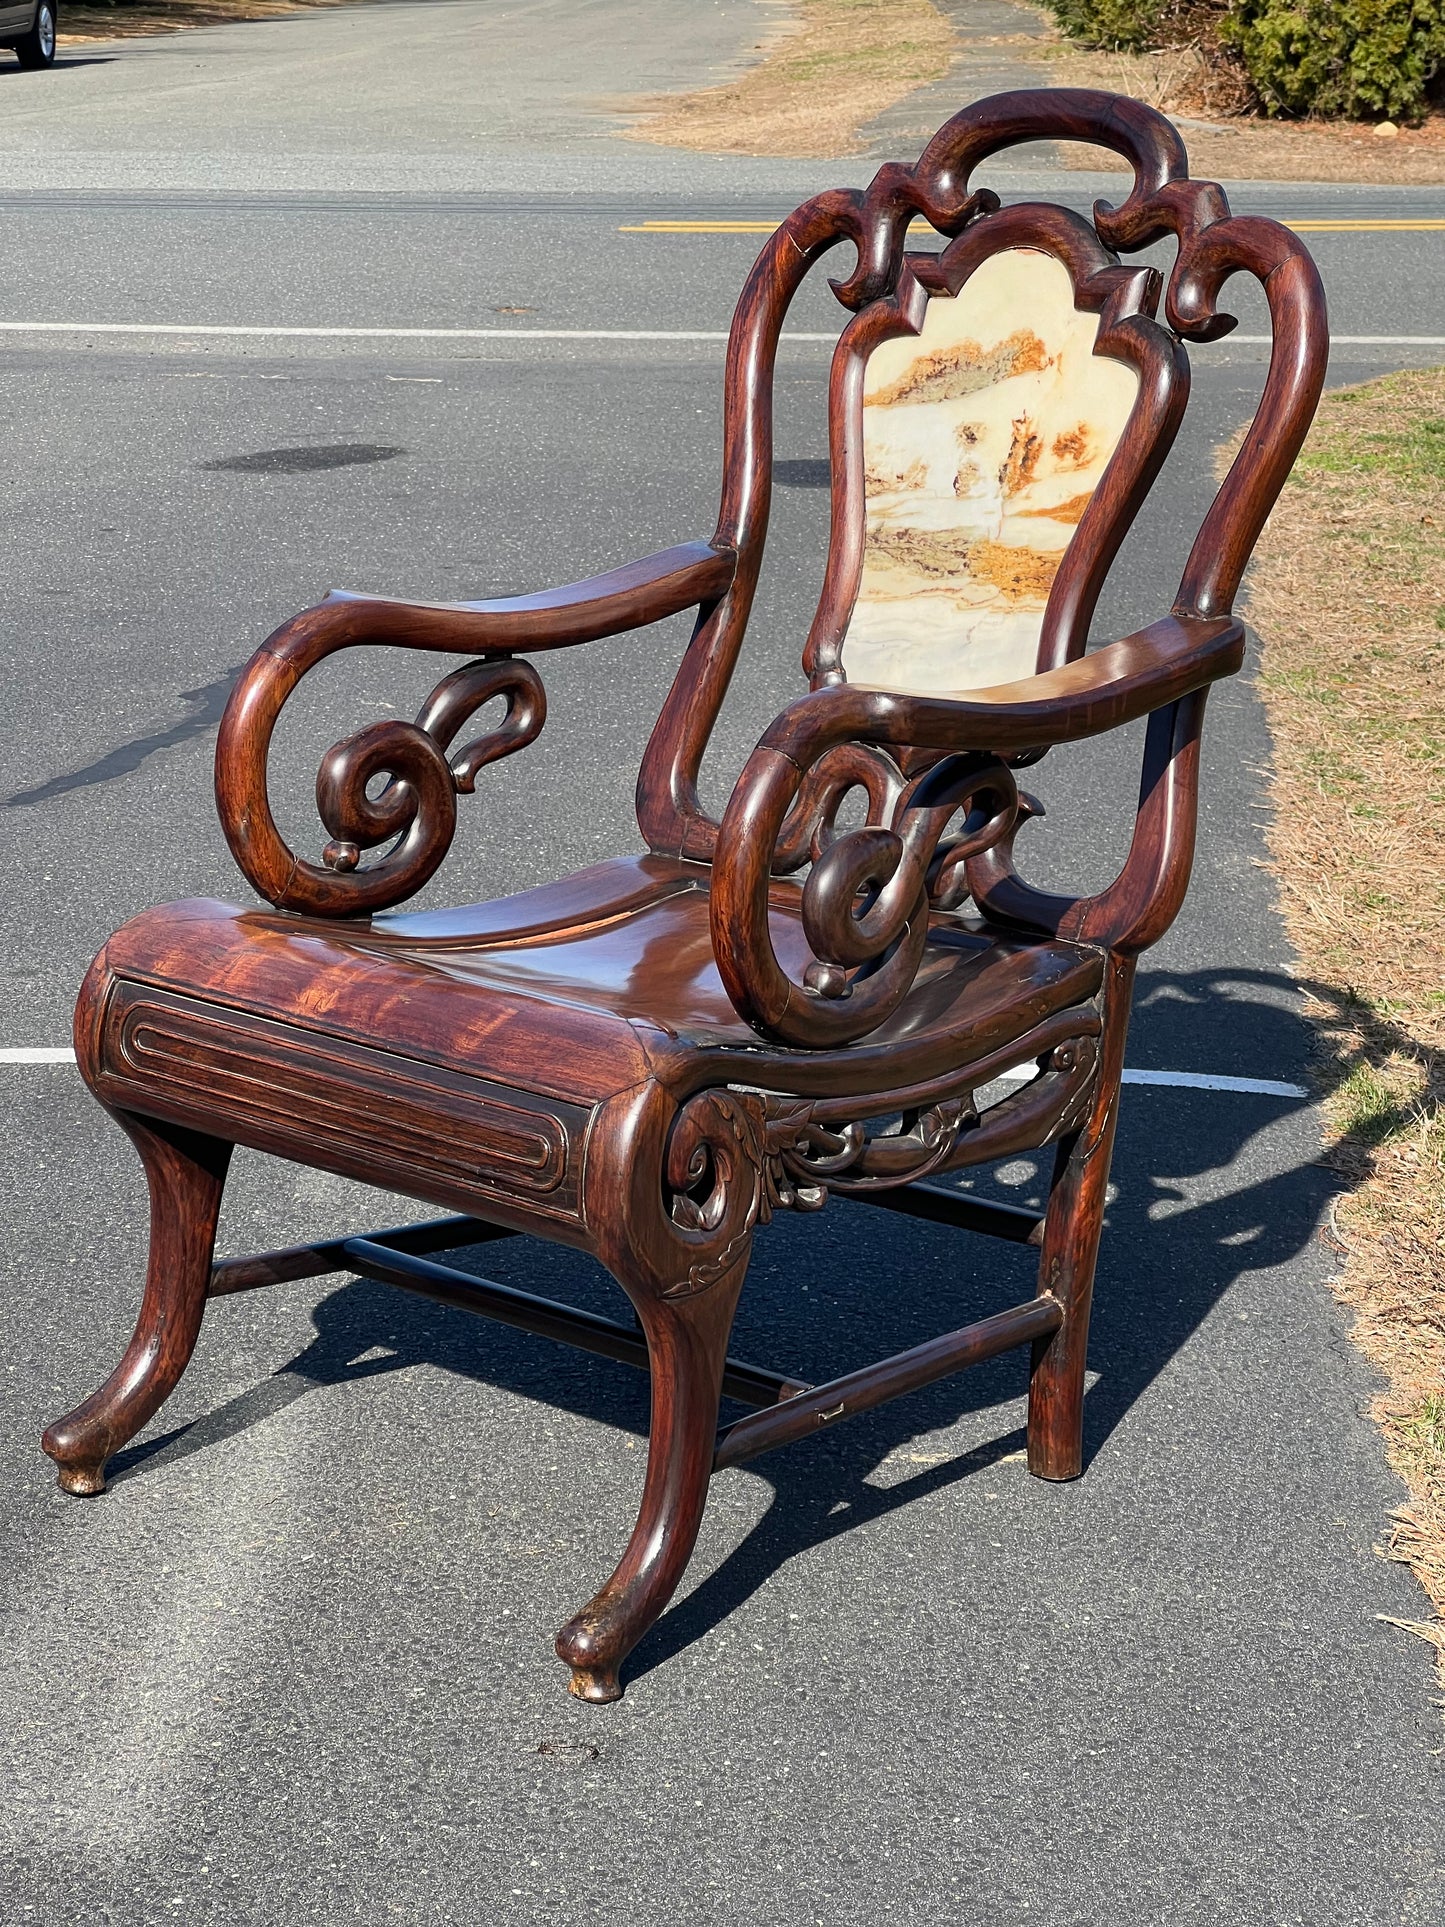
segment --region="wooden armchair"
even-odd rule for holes
[[[159,1408],[189,1360],[208,1298],[340,1269],[392,1284],[651,1369],[653,1428],[640,1516],[617,1570],[556,1640],[579,1697],[617,1698],[621,1662],[668,1603],[694,1546],[710,1475],[1014,1346],[1030,1346],[1029,1467],[1050,1480],[1079,1474],[1086,1337],[1135,962],[1180,910],[1193,853],[1200,730],[1209,683],[1240,668],[1245,636],[1230,608],[1252,545],[1301,444],[1322,382],[1327,339],[1322,287],[1302,244],[1270,220],[1232,217],[1219,186],[1190,181],[1179,135],[1141,103],[1066,90],[1005,94],[959,113],[912,166],[885,165],[867,190],[823,193],[794,212],[767,242],[741,295],[727,353],[723,503],[715,535],[547,595],[426,605],[337,593],[280,628],[243,671],[219,730],[215,790],[237,864],[272,910],[188,900],[140,915],[107,942],[81,989],[74,1035],[84,1079],[139,1149],[152,1199],[150,1263],[135,1337],[107,1383],[43,1439],[70,1493],[101,1492],[107,1461]],[[636,803],[645,850],[501,902],[393,915],[437,870],[484,766],[533,743],[547,713],[541,676],[524,657],[613,635],[695,606],[698,621],[641,766]],[[1039,1248],[1038,1293],[1026,1303],[822,1386],[728,1356],[755,1228],[778,1210],[818,1211],[833,1192]],[[832,521],[825,585],[802,659],[809,687],[767,728],[718,823],[698,803],[697,772],[743,641],[769,517],[773,356],[790,301],[812,267],[843,240],[855,248],[830,386]],[[1195,541],[1171,614],[1086,656],[1087,629],[1105,573],[1177,430],[1188,394],[1186,341],[1211,342],[1235,324],[1215,306],[1223,281],[1241,269],[1263,285],[1275,342],[1257,418]],[[327,843],[314,864],[286,846],[267,802],[267,751],[279,711],[305,674],[331,653],[371,642],[469,657],[428,695],[415,723],[374,723],[327,753],[316,786]],[[1015,776],[1047,748],[1149,716],[1133,845],[1117,880],[1092,897],[1040,893],[1015,870],[1014,835],[1034,810]],[[463,1216],[216,1264],[212,1240],[234,1143],[403,1192]],[[985,156],[1035,138],[1084,138],[1127,157],[1133,190],[1089,221],[1055,205],[1002,206],[968,179]],[[438,1263],[433,1253],[521,1232],[594,1252],[632,1300],[639,1327],[537,1299]],[[930,1176],[1056,1145],[1052,1192],[1042,1217],[928,1184]],[[1170,276],[1117,259],[1173,236]],[[474,711],[501,695],[505,720],[456,749]],[[947,240],[941,253],[906,251],[917,217]],[[717,1434],[721,1395],[757,1408]],[[1003,1072],[1032,1064],[1031,1078],[982,1103]],[[838,826],[847,796],[867,799],[864,827]]]

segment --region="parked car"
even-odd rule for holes
[[[52,66],[55,56],[57,23],[57,0],[0,0],[0,47],[11,47],[23,68],[42,69]]]

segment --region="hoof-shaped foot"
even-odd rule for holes
[[[569,1682],[569,1692],[578,1699],[592,1703],[607,1703],[622,1700],[623,1689],[617,1672],[594,1668],[573,1668]]]
[[[592,1703],[606,1703],[619,1700],[624,1696],[619,1674],[622,1653],[605,1654],[597,1625],[580,1616],[570,1622],[557,1636],[555,1647],[558,1656],[572,1670],[568,1689],[574,1697]]]
[[[117,1111],[116,1118],[135,1143],[148,1176],[151,1200],[151,1238],[145,1290],[136,1327],[124,1354],[105,1384],[76,1408],[50,1425],[41,1439],[42,1449],[58,1464],[60,1488],[76,1496],[94,1496],[106,1491],[106,1462],[135,1437],[169,1395],[191,1357],[205,1309],[217,1219],[231,1145],[208,1137]]]
[[[75,1496],[99,1496],[107,1490],[104,1464],[93,1466],[61,1467],[58,1472],[57,1482],[63,1491]]]
[[[58,1464],[58,1483],[63,1491],[76,1496],[97,1496],[106,1490],[106,1458],[78,1452],[74,1443],[66,1438],[58,1425],[49,1429],[42,1437],[42,1447]]]

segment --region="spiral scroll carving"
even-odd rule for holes
[[[796,847],[806,829],[816,859],[802,891],[802,926],[812,954],[799,982],[787,974],[775,952],[767,909],[770,865],[755,859],[742,903],[726,888],[713,894],[713,939],[723,980],[737,1009],[760,1033],[795,1045],[818,1046],[850,1041],[876,1029],[898,1008],[914,980],[926,944],[930,909],[955,908],[966,896],[965,863],[1009,834],[1018,813],[1018,793],[1011,769],[996,756],[974,752],[943,757],[910,782],[883,752],[849,743],[829,750],[803,771],[792,758],[760,749],[744,772],[727,815],[735,822],[747,814],[746,835],[765,853],[785,839]],[[895,775],[878,793],[887,817],[844,833],[836,830],[836,808],[849,787],[845,759],[828,768],[843,752],[874,757]],[[963,828],[945,838],[946,826],[961,813]]]
[[[781,1158],[784,1145],[806,1142],[810,1106],[805,1102],[712,1088],[696,1095],[678,1112],[668,1143],[664,1173],[665,1191],[672,1223],[700,1252],[684,1277],[665,1294],[688,1297],[717,1282],[735,1264],[758,1222],[767,1223],[777,1208],[820,1209],[827,1193],[812,1176],[800,1183],[790,1176]]]
[[[719,846],[720,826],[699,801],[698,780],[704,753],[748,627],[771,500],[772,366],[790,304],[810,272],[836,246],[852,244],[855,263],[830,283],[841,304],[855,313],[897,294],[904,273],[910,222],[919,215],[944,237],[978,231],[980,247],[999,209],[999,198],[970,179],[983,162],[1019,144],[1041,139],[1084,141],[1114,150],[1134,171],[1128,193],[1115,205],[1096,203],[1093,227],[1106,250],[1128,253],[1177,240],[1164,303],[1170,329],[1186,342],[1217,340],[1237,324],[1217,304],[1228,275],[1241,270],[1262,284],[1272,313],[1273,352],[1255,422],[1194,543],[1174,607],[1178,613],[1228,615],[1253,543],[1303,440],[1323,379],[1329,341],[1323,290],[1303,243],[1276,222],[1232,215],[1221,187],[1188,177],[1188,156],[1176,127],[1147,104],[1094,90],[1051,88],[1012,92],[971,103],[939,129],[915,163],[883,165],[867,188],[825,190],[791,213],[765,246],[744,291],[730,340],[726,397],[724,493],[714,542],[741,557],[735,582],[701,624],[649,750],[639,801],[644,832],[653,848],[711,862]],[[1109,534],[1109,551],[1134,510],[1130,504]]]
[[[546,703],[542,680],[528,662],[504,659],[474,662],[448,675],[429,696],[414,724],[390,720],[366,727],[332,748],[321,763],[316,786],[318,812],[332,839],[323,852],[323,864],[339,876],[356,874],[361,853],[390,842],[394,847],[355,879],[370,911],[386,907],[415,893],[434,873],[450,847],[456,828],[456,795],[472,793],[480,769],[534,741],[545,721]],[[450,743],[478,708],[500,696],[506,700],[505,716],[497,726],[449,757]],[[381,774],[388,779],[379,796],[370,799],[367,787]]]
[[[277,718],[291,691],[315,662],[351,640],[343,626],[351,612],[324,607],[284,631],[279,644],[258,651],[229,703],[217,750],[217,793],[231,846],[251,883],[278,908],[324,917],[366,916],[401,902],[421,889],[443,862],[456,832],[458,794],[470,794],[482,768],[534,742],[546,720],[546,696],[541,680],[531,664],[508,656],[474,661],[448,674],[431,693],[414,722],[391,719],[369,725],[330,748],[321,763],[316,782],[317,810],[329,837],[318,865],[293,853],[276,827],[266,788],[267,754]],[[506,706],[497,725],[452,751],[453,742],[480,708],[499,697]],[[380,850],[383,854],[362,868],[363,855]]]

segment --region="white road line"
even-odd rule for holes
[[[1417,346],[1430,347],[1445,346],[1445,335],[1417,335],[1395,336],[1373,335],[1330,335],[1329,340],[1331,345]],[[1268,343],[1269,337],[1249,337],[1239,336],[1223,338],[1256,344]]]
[[[1304,1098],[1310,1095],[1306,1087],[1288,1082],[1186,1072],[1126,1069],[1122,1073],[1122,1082],[1127,1085],[1179,1088],[1245,1094],[1265,1095],[1286,1098]],[[1034,1064],[1019,1066],[1003,1074],[998,1082],[1025,1082],[1036,1075]]]
[[[782,225],[776,221],[752,219],[713,220],[661,219],[620,226],[617,232],[624,233],[665,234],[772,234]],[[1419,232],[1445,230],[1445,219],[1433,218],[1400,219],[1382,218],[1343,219],[1298,218],[1280,223],[1294,231],[1321,232]],[[909,234],[924,237],[937,232],[920,216],[910,221]]]
[[[0,320],[0,332],[81,335],[298,339],[458,341],[552,341],[727,342],[727,331],[615,329],[486,329],[407,327],[315,327],[272,325],[238,325]],[[1330,345],[1364,345],[1388,347],[1445,347],[1445,335],[1331,335]],[[780,340],[789,343],[835,344],[835,333],[784,332]],[[1235,335],[1222,338],[1232,345],[1270,346],[1271,337]]]
[[[726,342],[727,331],[707,331],[611,329],[488,329],[405,327],[323,327],[140,323],[99,323],[44,321],[0,321],[0,331],[19,333],[29,332],[75,334],[285,338],[308,339],[487,340],[606,340]],[[832,343],[837,338],[834,334],[791,334],[783,339]]]
[[[1305,1087],[1292,1083],[1196,1073],[1125,1069],[1121,1077],[1124,1084],[1181,1088],[1304,1099],[1310,1094]],[[74,1064],[75,1051],[68,1047],[0,1047],[0,1064]],[[1036,1074],[1031,1063],[1007,1072],[998,1081],[1019,1082],[1028,1080]]]
[[[1128,1084],[1264,1095],[1285,1098],[1307,1098],[1310,1094],[1306,1087],[1288,1082],[1183,1072],[1168,1072],[1124,1069],[1121,1082]]]

